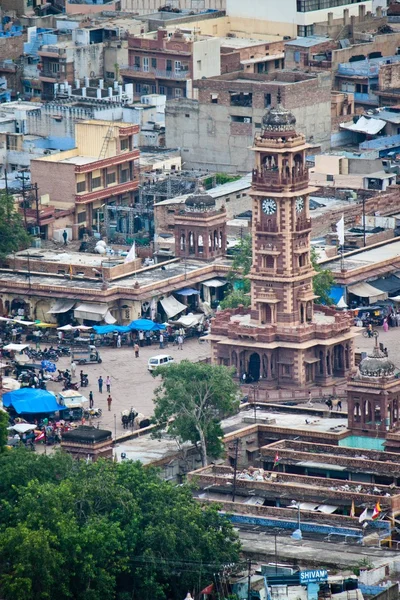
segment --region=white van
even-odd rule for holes
[[[155,370],[156,368],[160,366],[164,366],[174,362],[174,358],[172,357],[173,356],[160,354],[152,357],[148,360],[148,370],[151,371]]]

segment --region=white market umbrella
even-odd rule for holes
[[[73,331],[77,328],[69,324],[61,327],[59,327],[56,329],[59,331]]]
[[[14,391],[20,389],[21,385],[20,382],[10,377],[3,377],[2,380],[2,389],[5,390],[10,391]]]
[[[22,423],[17,423],[19,424],[14,424],[14,425],[7,428],[9,430],[13,430],[17,432],[18,433],[26,433],[26,432],[35,430],[38,426],[34,424]]]

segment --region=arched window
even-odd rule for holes
[[[189,254],[194,254],[195,252],[194,241],[194,237],[193,232],[189,232]]]
[[[353,416],[355,422],[360,422],[361,420],[361,411],[359,402],[358,402],[354,404]]]
[[[181,251],[185,251],[186,247],[185,241],[185,232],[181,232],[180,241],[180,247]]]
[[[203,254],[204,248],[203,236],[200,234],[198,237],[198,252],[199,254]]]

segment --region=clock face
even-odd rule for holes
[[[298,197],[296,201],[296,210],[297,212],[301,212],[303,210],[304,206],[304,198],[302,197]]]
[[[264,199],[262,202],[262,209],[265,214],[270,215],[274,214],[276,212],[277,206],[275,200],[271,199]]]

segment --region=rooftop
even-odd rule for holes
[[[241,38],[221,37],[221,47],[228,47],[238,49],[256,45],[265,46],[266,44],[265,40],[256,39],[250,38]]]
[[[309,37],[299,37],[296,39],[285,42],[285,46],[293,46],[307,48],[327,42],[334,41],[330,38],[319,36],[311,36]]]
[[[37,260],[55,263],[87,266],[100,267],[102,263],[107,264],[107,257],[97,254],[62,251],[46,249],[47,250],[34,250],[33,248],[15,253],[15,257],[20,258],[25,258],[29,253],[29,256],[32,261]],[[117,257],[111,259],[115,264]],[[14,253],[11,257],[14,258]]]
[[[284,428],[306,432],[314,431],[319,432],[328,432],[331,434],[343,434],[347,429],[347,418],[314,417],[308,416],[302,413],[288,412],[280,412],[272,410],[267,410],[259,407],[257,410],[257,417],[261,422],[265,419],[276,421],[270,424],[274,427]],[[248,427],[249,423],[243,421],[243,416],[253,416],[253,409],[247,413],[241,412],[233,416],[223,420],[222,425],[225,434],[230,432]]]
[[[246,176],[242,177],[238,180],[219,185],[214,188],[207,190],[208,195],[215,199],[220,197],[241,191],[249,189],[251,186],[251,174],[247,174]],[[190,194],[185,194],[180,196],[179,196],[156,203],[155,206],[162,206],[178,204],[184,204],[186,200]]]
[[[347,271],[354,270],[368,265],[372,265],[384,261],[399,259],[400,261],[400,240],[397,239],[393,242],[375,246],[372,248],[353,252],[348,255],[344,254],[344,266]],[[323,262],[324,268],[328,268],[334,272],[341,272],[341,259],[334,258]]]
[[[149,435],[145,435],[116,444],[114,450],[114,456],[119,463],[122,459],[120,454],[125,453],[126,459],[140,462],[145,465],[160,461],[181,452],[182,448],[190,448],[193,444],[187,443],[178,445],[175,439],[164,434],[160,440],[154,439]]]

